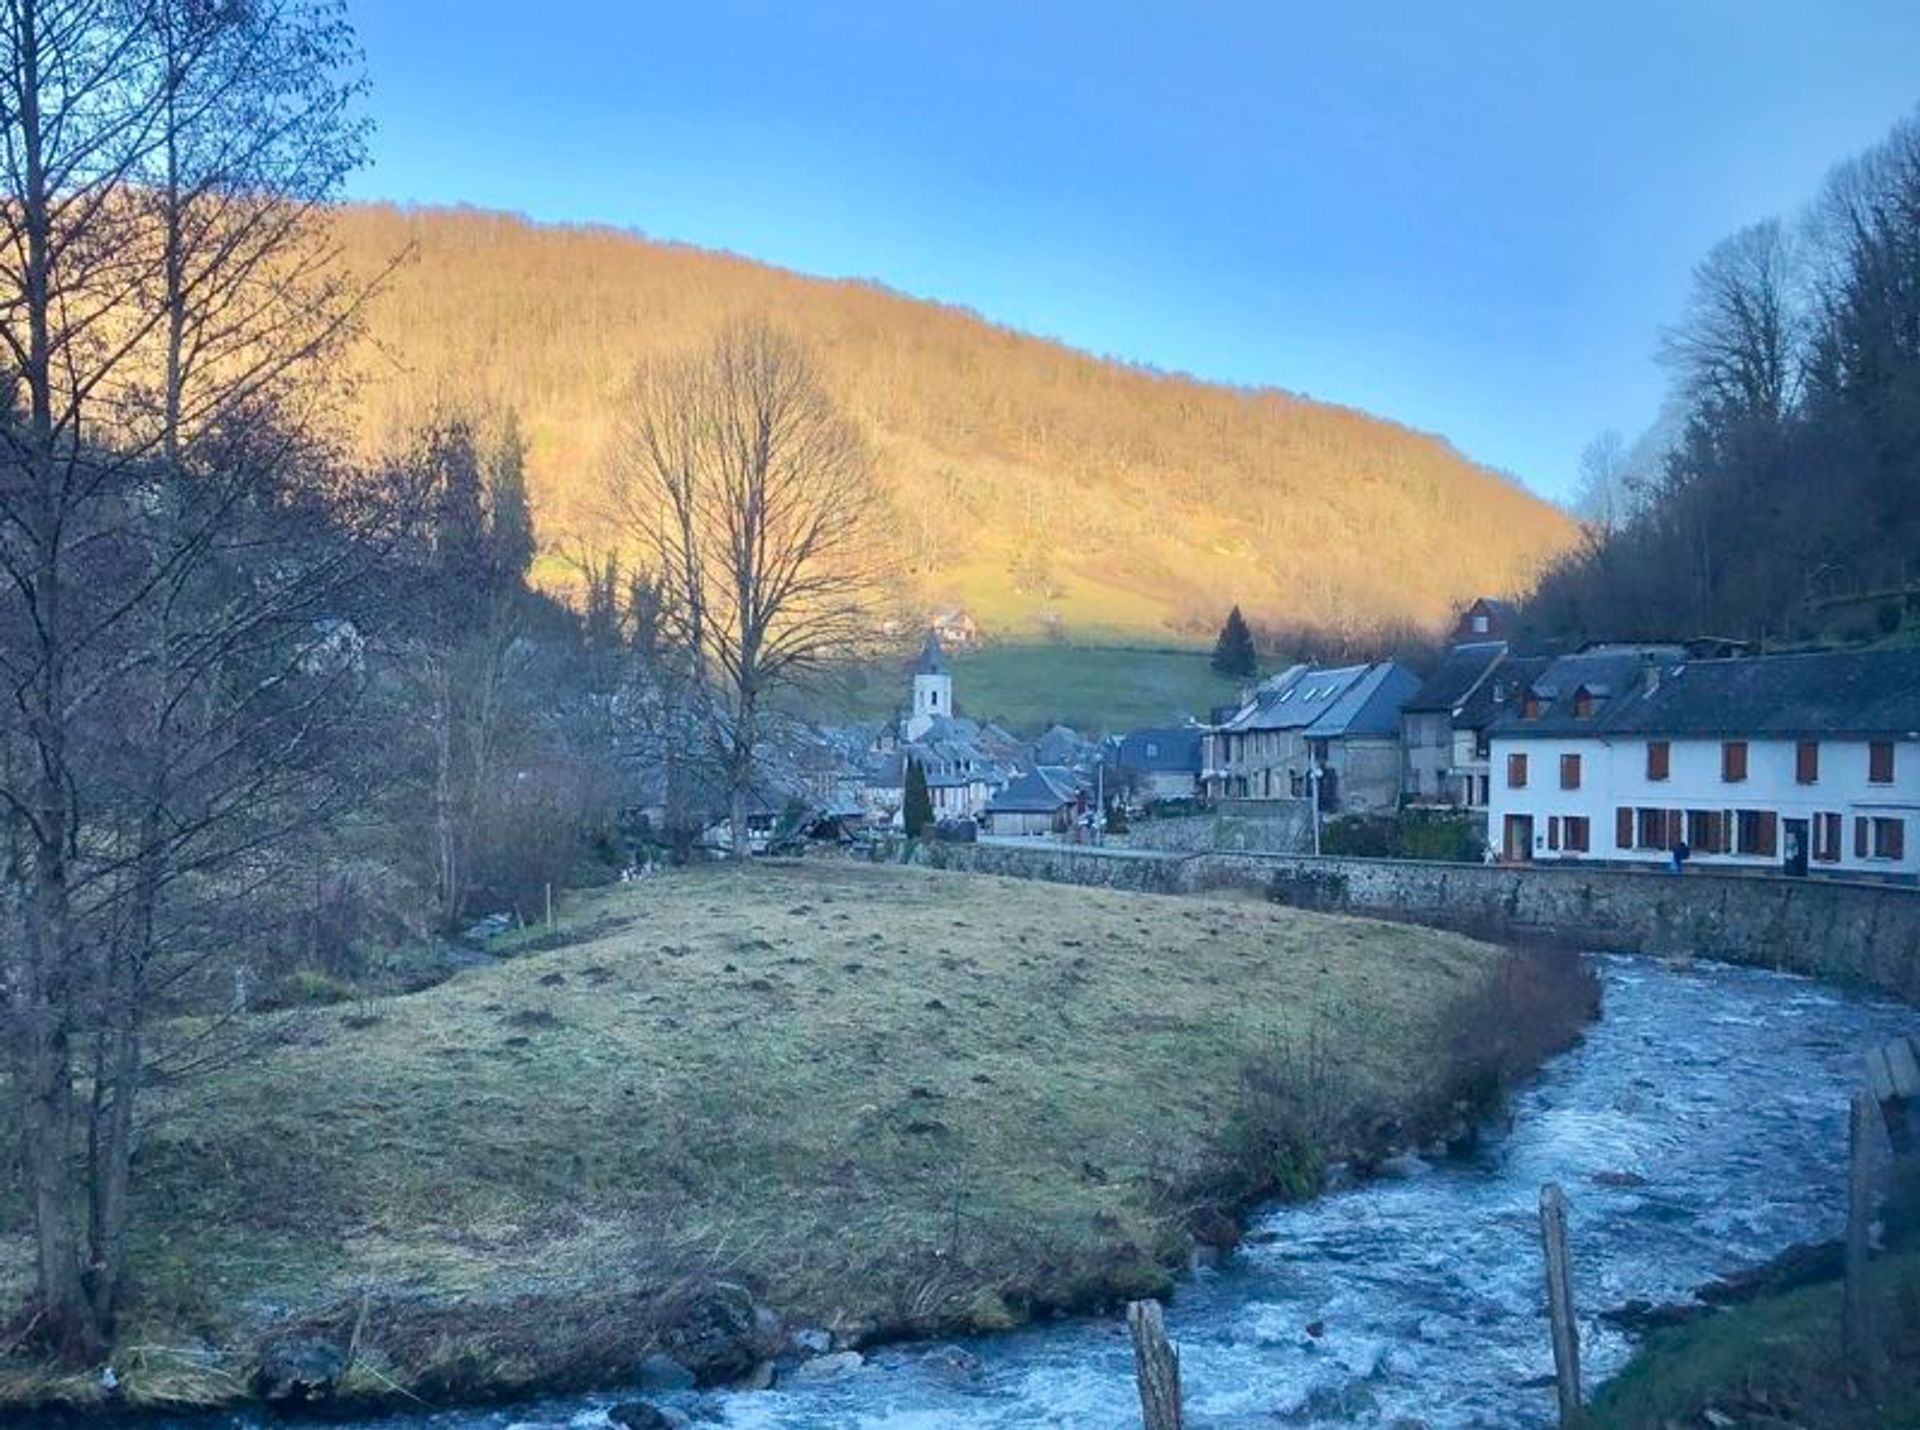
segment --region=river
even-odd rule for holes
[[[1511,1125],[1472,1156],[1266,1213],[1226,1268],[1196,1273],[1169,1308],[1194,1430],[1335,1426],[1516,1427],[1548,1423],[1553,1407],[1536,1209],[1540,1184],[1558,1179],[1567,1193],[1588,1385],[1621,1366],[1631,1345],[1593,1313],[1634,1298],[1679,1301],[1714,1275],[1765,1259],[1796,1241],[1837,1234],[1842,1221],[1845,1108],[1865,1047],[1915,1027],[1914,1009],[1849,996],[1800,978],[1714,965],[1681,970],[1643,959],[1603,959],[1604,1014],[1578,1048],[1551,1062],[1513,1102]],[[977,1373],[955,1377],[951,1358],[915,1346],[877,1351],[862,1369],[823,1384],[680,1398],[679,1407],[735,1430],[928,1430],[938,1427],[1122,1427],[1139,1425],[1125,1330],[1115,1321],[1070,1320],[963,1344],[979,1361]],[[367,1422],[364,1430],[504,1430],[511,1426],[602,1426],[614,1393],[527,1406]]]

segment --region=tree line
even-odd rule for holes
[[[1689,304],[1660,347],[1673,381],[1667,411],[1654,431],[1631,447],[1611,435],[1595,441],[1583,460],[1581,508],[1587,526],[1580,546],[1548,569],[1524,607],[1523,626],[1532,635],[1569,637],[1725,635],[1776,641],[1897,630],[1920,588],[1920,173],[1920,121],[1909,119],[1868,152],[1839,166],[1797,222],[1759,222],[1716,245],[1695,270]]]
[[[292,972],[350,972],[369,952],[459,926],[478,908],[523,907],[589,862],[617,865],[622,811],[646,803],[684,846],[728,810],[736,853],[781,687],[865,641],[886,559],[870,456],[800,344],[764,323],[740,322],[689,355],[642,363],[616,399],[619,438],[601,472],[622,555],[575,550],[586,596],[576,608],[537,592],[526,442],[511,408],[428,403],[373,456],[341,443],[338,410],[364,398],[341,374],[400,252],[368,274],[341,263],[328,206],[367,153],[363,71],[350,24],[334,0],[10,0],[0,23],[0,647],[0,1127],[0,1231],[31,1234],[34,1287],[21,1307],[0,1307],[0,1344],[94,1365],[110,1350],[129,1295],[143,1092],[256,1049],[255,990]]]

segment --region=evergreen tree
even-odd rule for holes
[[[1256,674],[1257,657],[1252,634],[1237,604],[1231,610],[1220,632],[1211,660],[1211,668],[1218,675],[1249,680]]]
[[[500,441],[493,455],[489,470],[490,532],[494,563],[506,580],[523,580],[529,571],[537,549],[525,475],[526,445],[521,435],[516,413],[510,409],[505,416]]]
[[[917,760],[908,760],[905,776],[904,822],[908,838],[919,838],[932,828],[935,822],[934,813],[924,769]]]

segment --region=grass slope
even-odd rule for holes
[[[539,226],[501,213],[364,206],[342,209],[337,230],[350,268],[369,277],[408,254],[368,310],[351,413],[368,444],[388,442],[441,401],[516,408],[531,443],[529,475],[542,536],[561,546],[599,539],[603,466],[623,384],[639,359],[703,342],[724,319],[765,313],[814,344],[835,394],[870,436],[897,522],[891,546],[912,578],[916,604],[963,603],[998,636],[1035,636],[1050,617],[1074,635],[1209,636],[1235,601],[1256,621],[1361,630],[1386,621],[1439,625],[1457,599],[1527,589],[1545,560],[1574,541],[1572,519],[1508,479],[1468,461],[1443,440],[1364,413],[1277,391],[1232,388],[1109,361],[868,283],[820,280],[743,259],[602,228]]]
[[[157,1118],[140,1156],[136,1314],[118,1370],[135,1401],[218,1401],[239,1394],[257,1338],[277,1325],[354,1325],[368,1374],[426,1393],[467,1396],[616,1373],[646,1346],[676,1287],[704,1277],[744,1281],[783,1312],[861,1334],[1005,1325],[1044,1305],[1080,1305],[1166,1286],[1198,1188],[1221,1184],[1244,1071],[1312,1048],[1332,1124],[1412,1115],[1448,1056],[1448,1009],[1492,980],[1496,951],[1451,934],[1285,910],[1255,901],[1133,895],[896,868],[836,864],[697,871],[603,893],[589,909],[597,931],[569,948],[514,957],[413,995],[307,1011],[285,1025],[267,1056],[153,1100]],[[0,1302],[22,1295],[28,1270],[17,1187],[0,1199]],[[0,1362],[0,1403],[34,1394],[92,1395],[92,1381],[48,1383],[35,1368]]]
[[[1598,1390],[1589,1416],[1589,1430],[1665,1430],[1668,1426],[1769,1427],[1795,1426],[1813,1430],[1920,1430],[1920,1254],[1907,1250],[1877,1263],[1871,1281],[1876,1326],[1884,1338],[1885,1367],[1877,1395],[1852,1382],[1841,1342],[1841,1286],[1837,1281],[1802,1287],[1708,1317],[1698,1323],[1654,1334],[1625,1370]]]
[[[974,650],[951,652],[957,712],[968,717],[997,722],[1016,733],[1035,734],[1059,722],[1087,734],[1118,733],[1146,726],[1181,724],[1189,717],[1205,720],[1213,707],[1234,702],[1243,682],[1216,676],[1209,667],[1210,650],[1197,647],[1120,645],[1100,646],[1066,643],[993,643]],[[883,718],[893,715],[908,697],[908,679],[899,667],[879,666],[833,682],[818,693],[812,712],[824,719]]]

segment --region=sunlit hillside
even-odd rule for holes
[[[391,436],[441,397],[516,408],[532,445],[530,476],[543,537],[591,540],[602,451],[623,374],[641,354],[699,341],[723,317],[765,312],[815,342],[845,403],[869,429],[904,528],[901,557],[925,603],[962,603],[992,633],[1023,634],[1056,620],[1072,635],[1210,633],[1236,600],[1257,621],[1363,627],[1390,620],[1438,621],[1462,595],[1519,590],[1572,533],[1563,514],[1431,437],[1358,412],[1276,392],[1233,389],[1114,363],[996,326],[962,310],[907,298],[870,284],[813,279],[741,259],[605,229],[537,226],[513,217],[468,211],[354,207],[340,218],[350,262],[367,272],[408,251],[371,312],[359,416],[369,442]]]

